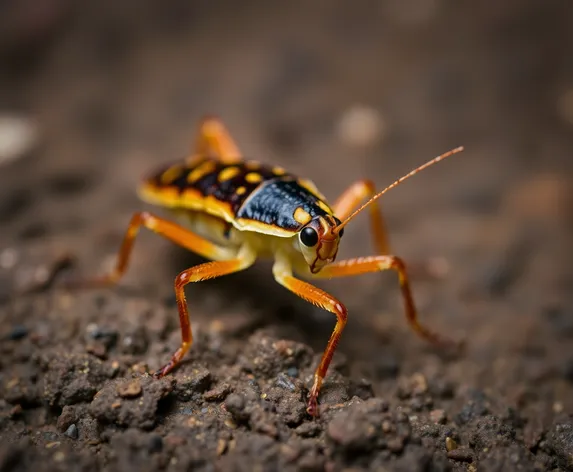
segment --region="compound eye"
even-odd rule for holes
[[[344,229],[346,228],[341,228],[338,233],[339,238],[341,238],[343,236],[344,232]]]
[[[304,245],[308,247],[312,247],[317,244],[319,239],[318,234],[315,229],[309,227],[305,227],[300,234],[300,240]]]

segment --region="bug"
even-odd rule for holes
[[[408,323],[418,335],[433,343],[446,344],[450,342],[419,323],[405,264],[399,257],[391,255],[385,228],[377,200],[388,191],[420,171],[463,150],[459,147],[433,159],[402,177],[378,193],[370,180],[361,180],[353,183],[331,206],[311,181],[299,178],[279,167],[266,166],[256,161],[245,161],[233,139],[222,122],[215,118],[206,118],[201,122],[193,154],[187,159],[160,169],[143,180],[138,192],[143,201],[170,209],[185,222],[184,226],[145,211],[133,214],[120,249],[115,269],[107,274],[75,285],[107,285],[116,283],[126,271],[136,236],[140,228],[144,227],[211,261],[183,270],[175,279],[174,285],[182,338],[181,344],[166,364],[155,373],[155,377],[163,377],[178,365],[192,344],[192,332],[184,289],[187,284],[242,271],[251,266],[258,257],[274,257],[273,276],[276,281],[299,297],[336,315],[336,324],[314,375],[314,381],[308,396],[307,413],[318,417],[318,396],[330,363],[347,321],[347,309],[338,299],[294,275],[310,278],[345,277],[393,269],[398,275]],[[370,224],[377,255],[335,262],[344,227],[359,213],[369,208]]]

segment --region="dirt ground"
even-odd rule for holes
[[[22,117],[31,131],[11,158],[0,155],[0,471],[412,471],[513,471],[573,470],[573,7],[566,1],[455,2],[443,0],[328,2],[129,2],[52,0],[41,3],[7,1],[0,6],[0,117]],[[99,274],[111,265],[131,214],[145,207],[134,195],[139,178],[156,166],[187,154],[200,116],[212,112],[222,117],[248,157],[283,166],[314,181],[332,199],[354,180],[370,176],[380,187],[436,155],[463,143],[466,152],[417,176],[383,199],[394,252],[413,264],[431,262],[440,275],[414,271],[412,281],[421,320],[436,331],[467,342],[462,354],[443,351],[420,340],[407,328],[394,273],[319,283],[347,304],[350,319],[320,397],[321,417],[315,421],[305,414],[305,402],[314,369],[334,324],[334,317],[295,298],[271,280],[268,261],[244,273],[188,287],[195,342],[182,367],[158,382],[145,373],[166,363],[180,339],[172,286],[174,275],[201,260],[152,234],[141,232],[128,275],[116,289],[70,292],[57,287],[62,278]],[[372,253],[367,217],[360,217],[345,232],[340,258]],[[0,120],[0,151],[7,134],[5,121]]]

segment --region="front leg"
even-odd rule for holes
[[[345,190],[338,198],[333,205],[334,213],[340,220],[344,221],[363,201],[376,195],[376,189],[374,183],[370,180],[358,180]],[[391,254],[388,231],[387,231],[379,202],[376,200],[370,204],[369,209],[370,230],[376,254],[383,255],[387,255]],[[447,269],[442,262],[430,259],[426,261],[421,261],[415,264],[412,270],[417,274],[428,275],[439,278],[443,277],[444,273]]]
[[[458,343],[440,335],[427,328],[419,322],[410,286],[405,264],[399,257],[388,255],[362,257],[341,261],[324,267],[319,273],[314,275],[314,277],[326,278],[354,276],[368,273],[384,271],[389,269],[394,270],[398,273],[399,282],[405,307],[405,312],[408,323],[413,330],[421,337],[432,343],[447,346],[460,346]]]
[[[175,280],[175,292],[180,323],[182,338],[181,344],[179,348],[173,355],[170,361],[156,372],[154,376],[160,378],[170,372],[182,359],[191,346],[192,342],[192,334],[187,303],[184,290],[186,285],[193,282],[198,282],[219,277],[241,271],[251,266],[256,261],[256,254],[249,246],[244,246],[239,252],[236,259],[203,263],[197,266],[185,270],[178,275]]]
[[[68,288],[82,288],[114,285],[124,275],[127,269],[136,237],[142,227],[162,236],[178,245],[187,249],[203,257],[216,260],[229,259],[236,256],[236,252],[216,245],[208,240],[202,238],[185,228],[170,221],[147,212],[138,212],[133,215],[120,248],[115,268],[107,274],[94,278],[69,281],[63,285]]]
[[[373,197],[376,193],[375,184],[369,180],[359,180],[346,189],[338,198],[333,205],[334,212],[339,219],[344,220],[367,198]],[[380,207],[379,201],[375,201],[370,204],[369,213],[371,231],[375,248],[377,253],[382,255],[390,253],[389,239]]]
[[[273,274],[276,281],[295,294],[307,301],[336,315],[337,319],[335,327],[314,375],[314,382],[309,394],[307,406],[307,412],[314,417],[318,417],[318,395],[325,376],[347,321],[347,311],[345,306],[338,300],[322,290],[293,276],[290,263],[287,259],[281,259],[279,256],[273,267]]]

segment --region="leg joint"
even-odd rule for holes
[[[378,256],[371,258],[364,258],[365,263],[369,259],[378,260],[378,270],[385,270],[392,269],[400,273],[406,273],[406,266],[404,262],[401,258],[391,255],[386,256]]]
[[[178,287],[182,286],[189,282],[189,275],[188,270],[185,270],[178,274],[175,280],[175,286]]]
[[[134,213],[132,217],[130,226],[144,226],[148,228],[153,228],[153,222],[156,218],[150,213],[146,211],[142,211]]]
[[[364,187],[368,192],[368,193],[373,194],[375,193],[375,185],[373,181],[369,179],[365,179],[361,181],[360,181]]]
[[[339,322],[346,325],[348,314],[347,308],[341,303],[336,301],[333,305],[335,313]]]
[[[406,271],[406,266],[404,262],[400,257],[394,256],[390,256],[390,267],[396,270],[400,273],[405,273]]]

